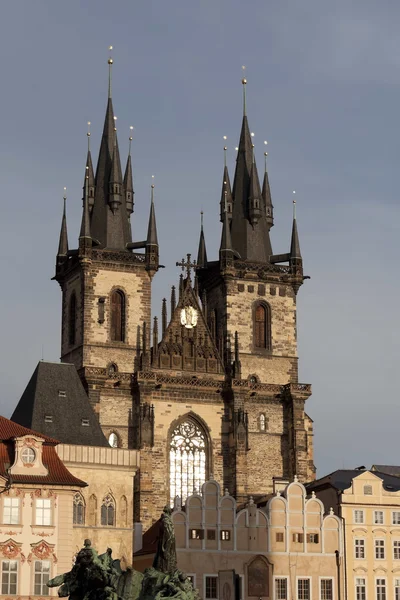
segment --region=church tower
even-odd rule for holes
[[[90,132],[88,132],[88,147],[84,179],[82,221],[77,249],[69,249],[64,205],[55,277],[62,290],[61,360],[75,365],[83,382],[94,410],[99,414],[100,422],[106,433],[114,426],[117,411],[119,444],[132,447],[130,438],[132,409],[131,378],[140,351],[150,344],[149,327],[151,316],[151,281],[158,268],[158,246],[154,202],[152,196],[147,239],[132,243],[131,220],[134,209],[134,196],[131,154],[132,135],[129,140],[129,149],[124,178],[122,172],[111,90],[111,73],[113,60],[110,56],[107,106],[96,172],[93,168],[90,145]]]
[[[111,93],[111,58],[107,109],[97,166],[94,174],[89,144],[84,179],[82,222],[77,250],[69,248],[64,204],[55,277],[62,289],[62,361],[75,364],[107,440],[121,447],[140,449],[140,468],[135,479],[135,522],[140,521],[146,530],[157,519],[166,503],[178,505],[211,477],[240,502],[263,496],[273,491],[274,479],[314,479],[312,424],[304,409],[312,386],[299,383],[296,329],[296,296],[305,278],[295,215],[289,252],[279,255],[273,254],[270,238],[274,217],[267,168],[261,188],[245,106],[232,188],[225,159],[220,209],[222,228],[219,255],[214,261],[207,255],[205,234],[202,221],[196,262],[188,255],[176,264],[182,268],[182,275],[162,301],[160,318],[151,315],[151,281],[160,266],[153,187],[150,194],[150,211],[147,238],[133,243],[130,224],[135,203],[130,149],[123,178]]]

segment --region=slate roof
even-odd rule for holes
[[[353,479],[361,474],[365,472],[365,470],[348,470],[342,469],[329,474],[322,478],[312,482],[306,486],[308,492],[319,489],[331,486],[340,491],[350,488]],[[400,478],[384,473],[377,471],[369,471],[374,475],[383,480],[383,488],[389,491],[400,491]]]
[[[56,439],[63,443],[80,445],[110,447],[91,406],[74,365],[65,363],[53,363],[40,361],[37,366],[19,402],[12,415],[11,420],[23,426],[42,432],[46,435]],[[48,422],[44,417],[51,417],[53,422]],[[90,425],[82,425],[86,421]]]
[[[82,487],[87,485],[85,482],[75,477],[70,473],[56,453],[55,447],[59,442],[54,439],[20,425],[0,416],[0,475],[8,480],[9,476],[7,469],[14,463],[15,457],[15,444],[13,440],[18,437],[29,435],[36,435],[44,440],[42,448],[42,460],[43,464],[48,470],[48,475],[11,475],[12,483],[40,484],[53,485],[64,485]]]
[[[377,471],[389,475],[397,477],[400,477],[400,466],[382,465],[372,465],[371,470],[373,472]]]

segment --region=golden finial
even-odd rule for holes
[[[87,123],[88,128],[87,133],[88,150],[89,152],[90,150],[90,135],[91,137],[90,128],[91,123],[89,120]]]
[[[62,188],[64,189],[63,199],[66,200],[67,196],[67,189],[66,187]]]
[[[203,231],[203,211],[201,211],[201,228]]]
[[[267,172],[267,160],[268,152],[266,151],[264,152],[265,162],[265,172]],[[265,145],[269,144],[268,143],[265,139],[264,144]]]
[[[296,191],[293,191],[293,219],[296,219],[296,201],[295,197]]]
[[[109,71],[108,93],[109,98],[111,98],[111,83],[112,71],[113,59],[111,55],[112,49],[113,51],[113,46],[111,45],[110,44],[109,49],[110,54],[108,59]]]
[[[238,151],[240,149],[237,147],[235,147],[235,150]]]
[[[134,127],[132,126],[130,126],[130,130],[129,143],[129,151],[128,153],[130,156],[131,152],[131,144],[133,137],[133,131]]]
[[[246,88],[247,80],[244,76],[242,79],[243,91],[243,116],[246,116]],[[247,67],[243,65],[242,67],[243,73],[244,75],[246,68]]]
[[[227,147],[228,146],[224,145],[224,166],[225,168],[227,164],[226,157]],[[223,136],[224,142],[226,142],[227,138],[227,136]]]
[[[116,128],[117,122],[116,124],[117,118],[117,116],[112,117],[114,118],[114,129],[115,133],[117,130],[117,126]]]
[[[152,182],[151,187],[153,190],[155,186],[154,183],[154,179],[155,177],[156,176],[152,175]]]

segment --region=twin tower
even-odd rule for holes
[[[180,504],[209,478],[214,478],[240,502],[270,494],[277,480],[314,479],[312,421],[303,410],[312,386],[299,383],[296,326],[296,295],[305,278],[295,217],[289,252],[275,256],[269,237],[274,218],[267,168],[261,188],[245,106],[232,187],[226,163],[224,168],[220,208],[222,227],[219,255],[214,261],[208,259],[204,234],[201,228],[197,262],[189,257],[181,263],[183,274],[162,303],[161,318],[151,316],[151,283],[159,267],[159,249],[152,189],[147,236],[141,241],[132,241],[131,220],[134,209],[134,191],[130,150],[123,176],[111,95],[111,58],[108,101],[96,172],[88,149],[83,190],[83,209],[78,248],[69,249],[64,205],[55,276],[62,290],[62,319],[61,360],[75,365],[104,432],[112,445],[141,449],[140,468],[135,481],[134,518],[147,528],[155,521],[166,503]]]

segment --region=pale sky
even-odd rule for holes
[[[218,0],[76,1],[4,1],[0,25],[1,81],[0,189],[1,193],[0,264],[3,293],[0,297],[0,318],[3,342],[0,348],[0,412],[9,417],[42,354],[46,360],[58,360],[60,351],[60,289],[52,282],[61,216],[63,187],[68,186],[68,226],[71,248],[77,244],[86,148],[86,122],[91,120],[93,156],[96,160],[106,106],[108,45],[114,45],[113,97],[122,161],[126,160],[130,124],[135,127],[132,152],[135,183],[135,212],[132,217],[134,239],[143,239],[147,228],[151,175],[155,174],[155,193],[161,261],[167,267],[156,275],[153,287],[153,307],[156,312],[177,277],[176,261],[189,251],[196,255],[201,209],[204,213],[205,231],[209,259],[216,258],[220,239],[219,202],[222,177],[224,135],[228,136],[228,162],[232,178],[241,121],[241,65],[246,65],[249,122],[260,172],[262,167],[263,140],[268,140],[270,185],[276,214],[272,238],[274,253],[288,252],[291,227],[292,190],[296,190],[298,224],[305,271],[310,277],[298,294],[300,381],[313,384],[313,395],[306,406],[315,426],[315,459],[319,476],[337,468],[383,463],[398,464],[398,425],[400,414],[397,385],[399,350],[398,319],[399,191],[400,5],[394,1],[348,0]]]

